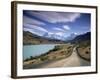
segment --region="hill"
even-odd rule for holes
[[[63,43],[65,42],[60,40],[47,38],[45,37],[39,36],[28,31],[23,31],[23,43],[24,45],[31,44],[53,44],[51,43],[55,44],[59,43],[57,44]]]
[[[90,44],[91,37],[91,33],[89,32],[86,33],[81,35],[76,36],[73,40],[69,41],[70,42],[75,44],[79,44],[83,42],[89,41]]]

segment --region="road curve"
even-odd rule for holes
[[[42,68],[48,68],[61,67],[72,67],[85,66],[90,66],[90,61],[87,61],[79,57],[79,56],[76,51],[76,46],[73,50],[73,52],[71,56],[67,58],[57,61],[56,61],[39,66]]]

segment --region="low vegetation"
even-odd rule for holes
[[[77,52],[81,58],[82,58],[89,61],[91,60],[91,52],[90,41],[85,41],[81,43],[80,43],[78,47],[77,48]]]
[[[33,64],[38,64],[49,61],[59,60],[70,56],[73,50],[73,46],[71,45],[64,44],[62,45],[57,45],[53,48],[55,49],[50,50],[47,52],[39,56],[34,56],[36,57],[31,56],[28,58],[24,60],[24,65]]]

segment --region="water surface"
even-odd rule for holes
[[[32,57],[37,56],[43,54],[47,52],[55,47],[55,44],[50,44],[52,45],[48,44],[50,45],[47,44],[45,45],[24,45],[23,48],[23,59],[26,60],[24,59],[31,57],[29,56],[34,56]]]

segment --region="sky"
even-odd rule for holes
[[[23,30],[26,31],[30,31],[32,33],[39,35],[39,36],[43,36],[45,33],[57,35],[67,37],[73,33],[77,35],[79,35],[90,31],[91,23],[91,14],[87,13],[83,13],[71,12],[63,12],[47,11],[41,11],[27,10],[23,10]]]

